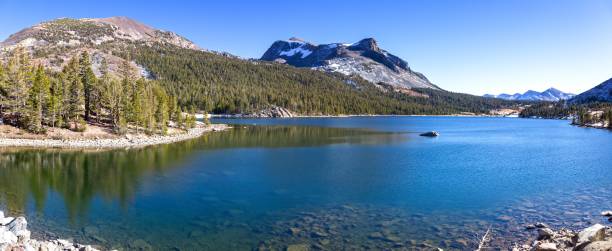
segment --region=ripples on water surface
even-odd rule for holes
[[[605,220],[597,215],[602,210],[612,208],[612,172],[612,135],[609,131],[568,126],[568,121],[496,118],[418,117],[370,117],[356,118],[222,120],[215,121],[241,125],[230,131],[211,134],[186,142],[140,149],[104,151],[79,151],[16,149],[3,149],[0,158],[0,206],[14,214],[25,214],[36,237],[72,236],[78,241],[118,249],[245,250],[256,248],[281,249],[291,244],[302,244],[321,249],[406,249],[436,247],[447,249],[467,249],[475,247],[478,237],[490,226],[494,231],[492,246],[506,248],[516,241],[531,238],[534,234],[524,230],[523,224],[543,221],[557,227],[577,228]],[[437,130],[442,134],[437,138],[418,137],[418,132]]]

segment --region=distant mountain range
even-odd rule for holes
[[[324,44],[318,45],[296,38],[292,38],[288,40],[281,40],[274,42],[261,58],[261,60],[283,63],[298,67],[305,67],[330,72],[335,72],[347,75],[357,75],[366,80],[374,84],[385,84],[399,89],[422,88],[427,88],[440,90],[440,88],[431,83],[424,75],[411,69],[406,61],[380,48],[376,40],[372,38],[367,38],[353,44],[338,43]]]
[[[487,94],[483,95],[484,97],[493,98],[497,98],[507,100],[532,101],[551,101],[568,100],[577,95],[574,94],[566,93],[554,88],[550,88],[542,92],[530,90],[522,94],[518,93],[512,94],[505,94],[505,93],[497,95]]]
[[[569,101],[571,103],[579,103],[602,102],[612,102],[612,78],[598,85],[593,88],[582,93],[576,96]]]

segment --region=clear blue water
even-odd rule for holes
[[[255,119],[217,119],[212,122],[235,124],[235,129],[176,144],[129,150],[98,151],[18,150],[5,148],[0,159],[0,200],[4,208],[15,214],[26,214],[36,236],[72,236],[79,241],[120,249],[245,250],[256,248],[282,249],[291,244],[302,244],[321,249],[402,249],[440,247],[447,249],[470,249],[477,243],[474,237],[492,227],[494,234],[493,247],[507,248],[514,242],[531,238],[534,234],[524,230],[524,224],[543,221],[557,227],[575,228],[606,220],[596,215],[612,205],[612,131],[570,126],[567,121],[500,118],[439,117],[353,117],[347,118]],[[419,137],[419,132],[435,130],[442,134],[436,138]]]

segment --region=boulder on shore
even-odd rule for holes
[[[295,117],[295,115],[289,110],[285,108],[276,106],[272,106],[268,108],[248,115],[246,117],[267,118],[286,118]]]
[[[4,217],[4,213],[0,210],[0,250],[62,250],[75,251],[79,250],[90,251],[97,251],[97,249],[87,245],[82,245],[59,239],[56,240],[42,241],[30,239],[30,232],[27,228],[27,220],[23,217],[19,217],[15,218],[11,217]]]
[[[577,232],[563,228],[557,231],[554,231],[548,228],[542,228],[538,229],[538,240],[532,242],[521,246],[517,246],[512,249],[514,251],[543,251],[547,250],[554,251],[612,251],[612,228],[608,226],[604,226],[600,224],[596,224]]]

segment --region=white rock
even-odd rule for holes
[[[15,219],[12,217],[7,217],[5,218],[1,218],[0,221],[0,226],[4,226],[7,225]]]
[[[18,240],[17,236],[11,232],[9,231],[3,231],[1,232],[0,233],[0,244],[13,244],[17,242]]]
[[[612,216],[612,211],[610,210],[605,211],[601,212],[601,215],[604,216]]]
[[[31,234],[31,232],[27,230],[22,230],[15,233],[15,234],[18,238],[18,242],[21,243],[25,242],[29,240],[30,240]]]
[[[27,230],[27,222],[25,218],[23,217],[18,217],[12,221],[8,224],[8,229],[15,234],[16,234],[21,231],[26,230]]]
[[[69,247],[72,246],[72,243],[66,240],[60,239],[59,238],[56,242],[61,246],[65,247]]]
[[[556,251],[557,249],[557,247],[555,243],[549,242],[542,242],[537,245],[535,249],[537,251]]]
[[[589,244],[584,247],[583,251],[607,251],[612,250],[612,240],[607,240],[609,241],[599,241],[593,242]]]
[[[600,224],[596,224],[592,226],[585,229],[578,233],[578,236],[577,247],[582,247],[590,242],[601,241],[604,239],[605,235],[605,226],[604,226]]]
[[[550,239],[551,238],[554,236],[554,231],[548,228],[539,228],[538,231],[538,240]]]

